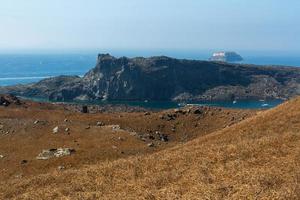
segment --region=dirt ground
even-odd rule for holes
[[[40,103],[25,101],[20,105],[0,106],[0,155],[4,156],[0,160],[0,172],[1,170],[0,182],[6,182],[11,179],[21,179],[55,171],[61,171],[69,169],[79,169],[80,167],[106,161],[110,161],[137,155],[141,156],[152,153],[181,144],[232,125],[256,114],[257,111],[202,107],[187,107],[180,109],[174,109],[161,111],[119,112],[97,113],[89,114],[81,113],[71,109],[67,106],[45,103]],[[62,148],[72,148],[76,151],[71,155],[58,158],[52,158],[48,160],[37,160],[36,158],[41,151],[45,149]],[[58,133],[53,133],[54,127],[58,127]]]

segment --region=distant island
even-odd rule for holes
[[[229,52],[223,51],[221,52],[217,52],[213,53],[212,57],[208,60],[214,61],[227,62],[238,62],[243,61],[243,59],[240,55],[235,52]]]
[[[151,57],[147,58],[141,57],[131,58],[123,57],[117,58],[108,54],[98,54],[97,65],[82,77],[76,76],[62,76],[45,79],[37,83],[24,85],[0,87],[0,93],[9,94],[28,97],[43,98],[56,101],[69,101],[78,100],[91,101],[95,100],[146,101],[173,101],[177,102],[192,101],[217,101],[250,100],[261,100],[286,99],[300,94],[300,68],[292,67],[263,66],[194,60],[178,59],[162,56]]]

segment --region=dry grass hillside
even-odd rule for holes
[[[179,144],[174,147],[143,156],[133,156],[112,161],[104,161],[97,164],[86,165],[78,169],[71,169],[63,171],[53,171],[46,174],[22,179],[14,179],[0,183],[0,199],[285,199],[300,199],[300,97],[281,105],[274,109],[262,112],[237,124],[198,138],[183,144]]]

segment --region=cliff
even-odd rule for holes
[[[96,66],[92,69],[82,78],[75,76],[62,76],[43,80],[35,84],[6,87],[0,88],[0,93],[8,93],[16,95],[47,98],[51,100],[65,101],[72,100],[155,100],[159,101],[172,100],[176,101],[191,100],[222,100],[245,99],[286,99],[294,96],[300,94],[300,68],[292,67],[276,67],[221,63],[193,60],[184,60],[171,58],[163,56],[146,58],[140,57],[130,59],[125,57],[116,58],[108,54],[99,54]]]

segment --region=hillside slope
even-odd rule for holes
[[[204,136],[182,145],[143,157],[138,156],[111,162],[102,162],[96,165],[88,165],[78,170],[68,170],[64,172],[55,172],[28,179],[10,181],[0,185],[0,197],[6,199],[52,199],[56,198],[73,199],[300,199],[300,97],[283,104],[272,110],[264,111],[253,117],[227,128],[209,135]]]
[[[135,58],[129,58],[125,57],[117,58],[107,54],[99,54],[96,66],[92,69],[82,78],[74,76],[70,77],[66,76],[62,76],[43,80],[36,84],[5,87],[0,88],[0,93],[10,93],[16,95],[47,98],[51,100],[65,101],[72,100],[126,100],[185,101],[214,100],[253,99],[257,100],[264,99],[286,99],[294,96],[300,93],[300,68],[294,67],[273,67],[212,62],[195,60],[186,60],[171,58],[163,56],[146,58],[139,57]]]

